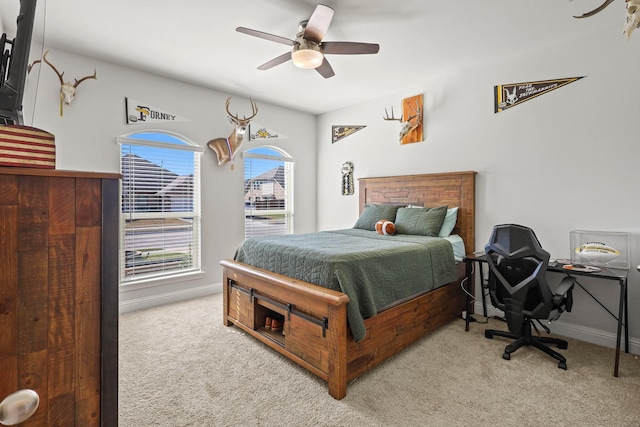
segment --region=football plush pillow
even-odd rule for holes
[[[386,220],[378,220],[375,225],[375,229],[379,234],[386,235],[393,235],[395,232],[395,226],[393,222]]]

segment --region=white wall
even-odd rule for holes
[[[640,36],[628,42],[618,33],[600,33],[591,37],[533,52],[523,52],[501,62],[477,64],[425,80],[424,85],[318,117],[257,101],[260,108],[256,121],[289,137],[271,142],[296,158],[295,186],[296,232],[352,227],[357,217],[358,196],[340,195],[340,167],[344,161],[353,161],[357,177],[464,170],[477,170],[477,248],[481,249],[495,223],[514,222],[530,225],[554,257],[569,255],[569,231],[576,229],[627,231],[632,233],[632,266],[639,263],[638,190],[638,138],[635,124],[640,112],[639,90],[634,80],[640,68]],[[119,170],[116,136],[147,128],[162,128],[176,132],[204,146],[208,140],[231,133],[223,105],[229,95],[52,49],[48,56],[69,79],[98,71],[98,81],[84,81],[73,104],[59,117],[57,78],[49,68],[34,68],[27,81],[29,93],[25,97],[25,123],[51,132],[56,136],[58,169],[115,172]],[[121,299],[129,309],[210,292],[221,279],[220,259],[231,257],[243,237],[242,163],[237,161],[235,171],[217,165],[214,153],[207,149],[203,158],[203,277],[161,287],[166,296],[154,299],[147,287],[123,292]],[[616,322],[578,290],[574,312],[565,314],[555,326],[561,333],[610,345]],[[493,114],[493,86],[497,84],[577,76],[586,78],[501,113]],[[426,142],[402,146],[397,143],[398,124],[382,120],[385,106],[399,108],[401,98],[420,93],[425,95]],[[168,110],[192,121],[162,125],[125,125],[124,98],[128,96]],[[616,288],[585,280],[591,291],[615,309],[618,296]],[[332,145],[331,125],[367,125],[365,129]],[[629,307],[640,304],[639,275],[633,268],[630,273]],[[629,318],[632,348],[636,352],[640,328],[640,318],[632,309]],[[246,98],[234,98],[234,105],[248,105]],[[245,143],[244,148],[254,147],[256,143]]]
[[[206,148],[206,142],[214,138],[228,136],[233,129],[226,116],[225,101],[230,94],[218,92],[121,67],[90,58],[75,56],[63,51],[51,50],[47,56],[64,75],[65,79],[81,78],[97,69],[97,80],[87,80],[78,87],[76,97],[71,106],[65,107],[63,118],[59,114],[59,79],[49,67],[34,67],[27,80],[28,90],[24,100],[25,124],[49,131],[56,136],[56,169],[109,172],[119,172],[119,145],[114,141],[117,136],[145,129],[162,129],[176,132]],[[159,289],[142,286],[123,287],[121,301],[124,311],[181,298],[187,298],[212,292],[221,281],[222,274],[219,260],[232,257],[244,236],[243,163],[240,155],[236,157],[235,170],[230,170],[230,164],[218,166],[215,153],[207,147],[202,159],[202,262],[204,273],[201,277],[177,283],[171,281]],[[295,158],[295,226],[297,232],[316,231],[316,164],[315,151],[316,117],[268,104],[256,99],[259,111],[255,121],[288,137],[281,140],[269,140],[269,144],[280,148]],[[149,125],[145,124],[127,125],[125,121],[125,97],[130,97],[186,118],[192,121]],[[247,116],[251,110],[247,98],[234,97],[231,102],[231,111]],[[245,141],[241,149],[256,147],[258,143]],[[38,57],[39,52],[32,52],[32,57]]]
[[[631,232],[632,257],[629,284],[629,328],[634,352],[639,353],[640,319],[634,308],[640,305],[639,275],[635,268],[640,261],[640,193],[639,142],[637,125],[640,114],[640,90],[636,82],[640,68],[640,34],[635,34],[630,42],[620,33],[609,32],[540,50],[523,52],[499,62],[477,64],[425,81],[423,86],[323,115],[318,118],[318,230],[351,227],[358,216],[358,195],[342,196],[340,192],[340,165],[346,161],[354,162],[356,178],[363,177],[466,170],[477,170],[476,249],[482,249],[494,225],[500,223],[520,223],[534,228],[544,247],[555,257],[569,257],[569,232],[577,229]],[[614,345],[616,322],[581,290],[576,290],[574,312],[564,314],[554,329],[560,333],[608,345]],[[569,77],[587,76],[581,80],[497,114],[493,110],[493,85]],[[398,142],[399,123],[383,121],[384,109],[393,106],[398,113],[402,97],[425,94],[425,142],[401,146]],[[617,313],[618,287],[612,283],[587,280],[581,282]],[[334,144],[331,143],[331,125],[367,125],[368,127]]]

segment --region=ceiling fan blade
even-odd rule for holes
[[[314,69],[326,79],[332,77],[336,74],[335,73],[326,58],[324,58],[322,64],[318,67]]]
[[[303,37],[304,39],[313,41],[317,43],[320,43],[324,37],[331,23],[334,13],[333,9],[325,5],[319,4],[316,8],[306,24],[306,28]]]
[[[291,59],[291,52],[289,51],[284,54],[277,57],[273,59],[258,67],[259,70],[266,70],[283,63]]]
[[[325,42],[321,44],[324,54],[373,54],[378,53],[379,49],[379,45],[377,44],[353,42]]]
[[[294,41],[287,38],[271,34],[264,32],[243,27],[237,27],[236,31],[253,36],[264,39],[287,45],[292,46],[294,45]]]

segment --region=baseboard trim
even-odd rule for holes
[[[176,302],[211,295],[222,292],[222,283],[216,283],[202,286],[189,288],[181,290],[173,291],[155,295],[132,299],[124,301],[120,301],[119,308],[120,313],[124,313],[137,310]]]
[[[586,342],[611,348],[615,348],[616,344],[617,332],[610,332],[568,323],[562,322],[561,319],[553,322],[549,326],[553,333],[566,337],[579,340]],[[629,352],[633,354],[640,354],[640,340],[635,338],[629,337]],[[488,316],[496,316],[503,317],[503,312],[495,308],[488,305],[487,310]],[[483,308],[481,302],[474,302],[474,312],[482,314]],[[624,352],[624,330],[621,339],[621,351]]]

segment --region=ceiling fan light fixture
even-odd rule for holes
[[[323,54],[318,44],[304,40],[301,40],[301,42],[293,48],[291,55],[292,61],[297,67],[305,69],[310,69],[319,67],[322,63],[324,59]]]
[[[321,52],[310,49],[304,49],[302,50],[298,50],[292,53],[292,60],[295,65],[300,68],[306,69],[310,69],[319,67],[323,61],[323,56]]]

